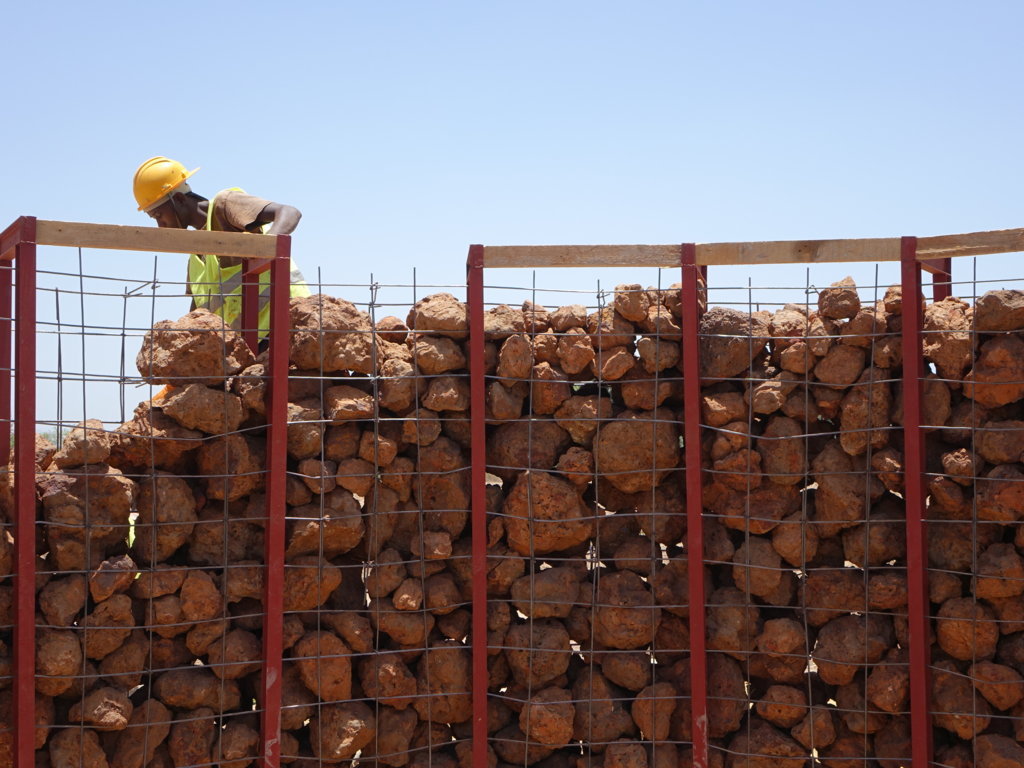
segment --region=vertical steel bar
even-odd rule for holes
[[[36,409],[36,218],[26,216],[22,221],[21,239],[15,249],[16,288],[15,403],[15,592],[14,662],[15,666],[14,768],[32,768],[35,764],[34,748],[35,710],[34,662],[35,656],[35,537],[36,505],[34,453]]]
[[[11,339],[13,311],[13,276],[14,262],[8,261],[0,257],[0,450],[2,454],[0,465],[6,467],[10,460],[11,449],[12,409],[11,397],[12,389],[12,348]],[[21,691],[18,668],[16,665],[14,682],[17,692]],[[16,659],[20,659],[17,642],[13,651]],[[18,761],[19,754],[15,750],[15,765],[21,766],[22,762]],[[0,527],[0,535],[6,534]]]
[[[901,256],[903,395],[904,472],[905,480],[910,680],[912,758],[915,766],[931,767],[933,746],[930,714],[929,655],[929,601],[927,579],[927,552],[925,534],[925,451],[921,408],[924,368],[921,336],[923,313],[920,263],[916,260],[917,238],[905,236],[901,242]]]
[[[481,768],[487,765],[487,705],[488,683],[487,652],[487,555],[485,409],[484,322],[483,288],[484,250],[483,245],[470,245],[467,261],[467,300],[469,312],[470,335],[469,339],[471,415],[471,481],[472,625],[471,629],[472,645],[472,765]]]
[[[243,338],[255,355],[258,351],[259,339],[259,280],[258,276],[248,273],[248,263],[243,266],[243,271],[241,325]]]
[[[949,297],[952,295],[952,258],[946,256],[946,258],[935,260],[932,268],[933,300],[937,302]]]
[[[688,585],[693,758],[693,768],[707,768],[709,760],[707,726],[707,660],[706,653],[703,544],[703,490],[702,486],[701,415],[698,285],[699,279],[705,274],[696,263],[696,248],[694,244],[683,244],[682,249],[682,273],[681,310],[683,373],[685,471],[686,492]]]
[[[11,341],[13,301],[12,293],[14,264],[0,260],[0,465],[6,466],[10,459],[11,437],[12,348]]]
[[[262,692],[263,709],[261,715],[263,750],[260,762],[263,768],[278,768],[280,764],[281,692],[283,645],[283,613],[287,452],[287,423],[289,324],[288,307],[290,292],[290,235],[277,236],[277,251],[271,267],[268,380],[269,390],[267,461],[264,606]]]

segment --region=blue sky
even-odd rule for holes
[[[0,227],[21,214],[62,220],[145,225],[131,198],[131,177],[139,162],[160,153],[200,167],[192,188],[207,195],[230,185],[302,209],[293,251],[307,275],[329,283],[412,282],[460,283],[468,244],[651,243],[940,234],[1022,226],[1019,188],[1023,4],[1010,2],[533,2],[250,2],[194,4],[26,2],[5,9],[4,121],[0,122]],[[851,272],[861,282],[874,280],[872,267],[804,268],[712,271],[712,284],[823,284]],[[499,274],[496,282],[561,287],[614,286],[618,274]],[[152,258],[87,253],[90,269],[117,275],[152,271]],[[980,276],[1019,277],[1018,257],[978,260]],[[184,264],[161,256],[159,273],[178,280]],[[975,267],[958,264],[958,278],[968,277]]]

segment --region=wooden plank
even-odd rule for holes
[[[873,261],[899,261],[899,238],[697,244],[697,265],[736,265]],[[642,245],[592,246],[571,245],[563,246],[485,246],[484,267],[674,267],[679,265],[680,245]]]
[[[485,246],[484,251],[484,266],[488,268],[596,267],[680,267],[681,244],[669,245],[599,245]]]
[[[900,238],[867,238],[861,239],[748,242],[697,244],[697,265],[739,265],[881,261],[898,261],[900,257]]]
[[[918,238],[917,260],[923,260],[951,257],[970,256],[1004,253],[1020,252],[1024,251],[1024,229],[1010,229],[1004,230],[990,231]]]
[[[44,245],[175,253],[198,253],[239,257],[273,258],[276,251],[276,238],[269,236],[256,236],[244,233],[218,232],[80,223],[38,220],[37,225],[37,244]]]
[[[234,257],[273,258],[276,251],[275,239],[267,236],[254,237],[244,233],[212,232],[39,220],[37,224],[37,243],[41,245],[179,253],[203,253]],[[854,239],[711,243],[697,245],[697,265],[739,265],[808,263],[899,261],[900,238],[864,238]],[[484,248],[484,266],[492,268],[594,267],[679,267],[681,245],[636,245],[598,245],[488,246]],[[921,261],[944,258],[1024,251],[1024,228],[919,238],[917,259]]]
[[[711,243],[697,244],[697,265],[740,265],[900,261],[900,237],[887,238]],[[546,246],[487,246],[484,250],[484,267],[673,267],[679,265],[680,245],[576,245]],[[919,238],[917,260],[924,261],[943,258],[1024,251],[1024,228]]]

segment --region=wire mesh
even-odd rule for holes
[[[923,399],[928,442],[926,473],[930,618],[934,631],[930,669],[932,685],[931,707],[938,765],[957,766],[972,758],[983,764],[1001,754],[1024,760],[1019,744],[1024,738],[1024,656],[1020,655],[1024,588],[1019,520],[1024,513],[1023,452],[1015,450],[1024,435],[1021,406],[1024,374],[1014,349],[1021,345],[1020,323],[1016,319],[1022,280],[1009,277],[998,282],[979,279],[980,260],[960,272],[961,281],[951,283],[953,298],[925,307],[923,334],[924,356],[929,368]]]
[[[571,760],[580,764],[685,764],[690,743],[687,601],[686,594],[685,519],[681,449],[678,287],[658,271],[649,290],[637,284],[606,291],[599,282],[591,293],[545,289],[541,303],[537,284],[517,292],[503,286],[508,303],[488,303],[484,321],[487,343],[487,468],[489,481],[488,654],[491,661],[488,742],[497,760],[517,766]]]
[[[509,766],[676,766],[694,761],[691,671],[699,663],[706,671],[710,766],[905,766],[911,757],[909,569],[927,569],[930,604],[930,710],[936,764],[955,768],[1019,750],[1024,737],[1024,495],[1023,291],[1014,280],[945,280],[954,298],[925,304],[923,332],[927,564],[907,559],[906,438],[902,295],[880,268],[869,285],[835,284],[836,268],[820,264],[789,288],[717,267],[699,295],[700,467],[685,465],[683,313],[677,271],[646,271],[635,284],[566,290],[538,285],[489,285],[484,310],[484,446],[472,444],[469,310],[456,285],[310,284],[313,296],[292,300],[290,323],[284,510],[267,503],[269,357],[204,312],[173,323],[189,306],[184,285],[163,279],[156,260],[112,281],[90,253],[59,254],[38,270],[36,546],[35,744],[41,763],[244,767],[259,760],[268,737],[279,737],[281,762],[307,766],[357,761],[390,766],[472,766],[472,663],[477,647],[487,656],[487,762]],[[12,742],[13,506],[9,468],[0,487],[0,759]],[[264,636],[271,625],[284,638],[279,736],[262,732]],[[474,455],[486,462],[486,559],[474,561],[470,514]],[[692,658],[689,581],[695,569],[704,575],[705,654]],[[285,517],[284,566],[279,574],[266,566],[267,525],[274,514]],[[486,640],[473,646],[474,569],[485,572]],[[264,604],[268,579],[280,579],[285,611],[269,616]],[[703,526],[703,551],[690,552],[685,534],[697,515]],[[702,481],[703,510],[688,509],[686,482]]]

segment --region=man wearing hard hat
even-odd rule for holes
[[[237,188],[224,189],[208,200],[191,191],[186,181],[197,169],[188,172],[181,163],[158,155],[139,165],[134,177],[134,194],[140,211],[145,211],[162,228],[194,228],[199,230],[275,234],[290,234],[297,226],[302,214],[295,208],[250,195]],[[237,328],[240,321],[243,258],[190,254],[186,285],[196,307],[203,307],[220,315],[227,324]],[[260,293],[259,329],[264,334],[269,327],[269,270],[259,275]],[[293,260],[291,266],[291,297],[309,296],[310,292]]]

